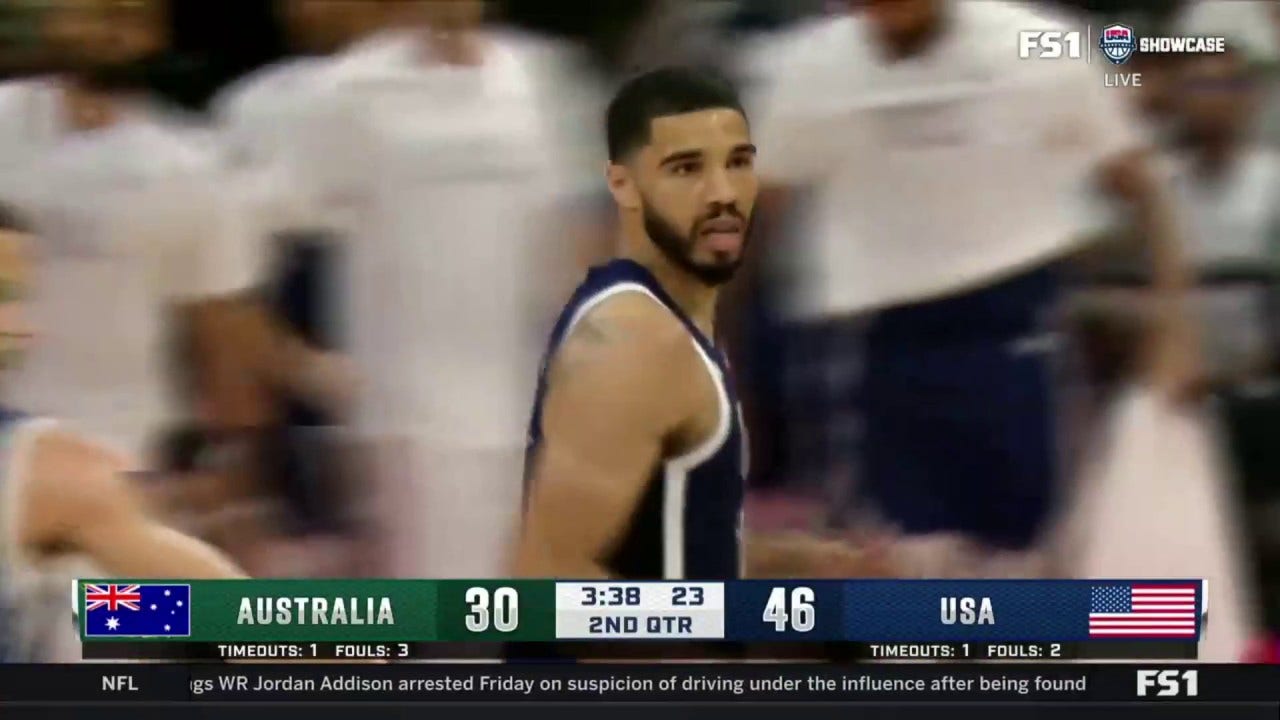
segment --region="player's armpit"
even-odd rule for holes
[[[139,578],[237,578],[245,576],[231,561],[209,545],[164,526],[147,515],[139,493],[131,486],[125,473],[130,469],[126,461],[110,451],[69,434],[53,431],[37,439],[32,450],[22,533],[24,544],[33,547],[64,547],[84,553],[110,575]]]
[[[523,577],[607,577],[604,562],[622,536],[660,458],[691,413],[697,393],[687,387],[700,371],[696,352],[685,330],[666,309],[642,294],[630,293],[611,299],[584,318],[560,348],[549,373],[541,423],[543,436],[535,466],[523,525],[511,571]]]
[[[258,303],[254,298],[237,296],[205,299],[183,305],[180,314],[188,334],[190,356],[185,370],[191,373],[193,388],[206,420],[218,427],[232,429],[256,427],[266,424],[271,413],[263,364],[269,348],[269,337],[256,309]]]

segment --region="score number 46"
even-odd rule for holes
[[[807,587],[791,588],[789,594],[787,588],[773,588],[767,600],[763,614],[763,622],[772,623],[776,632],[785,632],[789,630],[802,633],[812,631],[815,625],[816,615],[814,606],[815,596],[814,591]]]
[[[472,587],[465,592],[465,601],[469,609],[465,622],[467,630],[473,632],[485,632],[491,629],[500,632],[513,632],[519,625],[519,611],[518,594],[513,587],[500,587],[491,591],[487,588],[479,587]]]

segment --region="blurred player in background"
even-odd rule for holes
[[[1174,160],[1174,187],[1182,216],[1187,220],[1188,256],[1197,274],[1195,308],[1202,322],[1207,377],[1214,392],[1216,423],[1231,454],[1230,466],[1241,514],[1259,541],[1252,554],[1259,577],[1265,584],[1274,565],[1275,544],[1268,541],[1274,526],[1275,480],[1280,458],[1274,450],[1275,424],[1280,415],[1280,385],[1277,380],[1280,328],[1277,324],[1277,243],[1280,239],[1280,156],[1257,137],[1264,78],[1242,45],[1229,36],[1226,54],[1183,57],[1177,65],[1179,151]],[[1215,632],[1223,632],[1230,615],[1216,614]]]
[[[809,385],[800,402],[824,409],[837,523],[848,523],[851,507],[840,497],[854,495],[879,514],[873,525],[901,535],[902,560],[917,574],[1038,575],[1052,572],[1043,552],[1061,492],[1060,404],[1055,378],[1068,356],[1055,327],[1061,268],[1096,209],[1084,201],[1089,190],[1105,188],[1124,197],[1150,242],[1156,319],[1147,365],[1149,379],[1168,399],[1181,395],[1192,373],[1194,353],[1180,298],[1187,282],[1158,185],[1141,152],[1143,143],[1123,109],[1121,97],[1104,89],[1101,75],[1084,62],[1018,61],[1014,46],[1021,30],[1062,25],[1025,3],[874,0],[856,4],[860,12],[833,16],[802,26],[767,45],[776,75],[759,100],[756,136],[764,148],[786,147],[789,152],[765,156],[761,168],[766,180],[814,192],[808,226],[775,255],[789,273],[788,316],[812,338],[794,370]]]
[[[150,518],[137,491],[131,487],[128,473],[135,469],[123,457],[50,420],[5,409],[0,412],[0,644],[0,662],[78,661],[80,644],[74,633],[68,591],[70,579],[87,570],[81,562],[91,563],[88,575],[108,574],[132,578],[240,578],[239,570],[212,548],[168,528]],[[33,336],[24,307],[30,288],[32,238],[11,213],[0,209],[0,349],[6,374],[26,351]]]
[[[147,64],[159,56],[169,43],[167,3],[160,0],[67,0],[25,10],[36,18],[34,23],[45,50],[33,68],[35,75],[0,83],[0,165],[14,168],[39,156],[98,109],[98,103],[82,96],[75,81],[76,72],[89,66],[114,67],[134,73],[140,79],[151,67]],[[136,92],[127,97],[130,112],[148,116],[177,130],[194,131],[193,120],[149,93]]]
[[[643,579],[725,579],[743,577],[849,577],[873,571],[868,557],[841,543],[805,537],[768,538],[749,535],[742,526],[746,452],[745,434],[728,365],[716,343],[715,312],[719,288],[731,279],[744,258],[758,188],[754,145],[736,91],[723,80],[687,69],[669,68],[645,73],[622,86],[607,110],[608,184],[619,211],[620,247],[616,259],[592,269],[560,315],[544,357],[529,435],[525,518],[512,569],[518,576]]]
[[[289,150],[289,133],[298,127],[298,113],[304,113],[309,105],[299,98],[309,91],[311,81],[353,42],[368,35],[386,24],[390,3],[379,0],[279,0],[276,5],[284,25],[288,45],[295,55],[242,76],[220,91],[209,104],[232,167],[245,166],[267,173],[267,177],[258,177],[254,182],[267,182],[272,170],[280,170],[277,154]],[[308,221],[315,222],[318,218],[299,218],[296,205],[294,211],[281,217],[263,218],[268,230]],[[278,197],[285,191],[278,188],[270,197]],[[287,178],[280,177],[279,182],[287,184]]]
[[[38,74],[0,83],[0,166],[13,171],[0,178],[0,195],[4,194],[8,183],[18,183],[23,169],[50,149],[66,134],[92,119],[98,113],[98,104],[83,96],[74,80],[74,70],[84,68],[91,57],[97,65],[115,65],[149,56],[164,44],[158,2],[121,3],[104,0],[70,0],[28,12],[38,13],[37,31],[46,48]]]
[[[328,385],[305,364],[305,352],[269,337],[266,318],[233,330],[231,316],[242,311],[235,295],[251,288],[256,280],[259,247],[247,236],[219,194],[216,160],[168,127],[133,112],[123,100],[135,79],[119,66],[100,66],[76,74],[77,129],[31,167],[19,199],[42,234],[33,311],[47,335],[8,389],[26,406],[75,421],[149,464],[159,432],[182,418],[166,363],[170,328],[189,327],[196,347],[198,394],[214,422],[234,423],[236,396],[263,374],[275,381],[313,388]],[[246,346],[254,352],[252,365],[233,353]],[[96,297],[98,305],[85,305],[84,297]]]
[[[155,434],[176,417],[167,397],[164,345],[167,296],[200,287],[191,274],[228,271],[227,262],[211,263],[202,253],[234,253],[238,248],[216,234],[225,224],[208,192],[212,189],[208,159],[168,130],[133,112],[122,99],[134,86],[126,66],[103,65],[83,68],[66,81],[74,126],[29,168],[17,202],[40,228],[42,239],[37,260],[33,314],[48,333],[7,389],[25,407],[73,420],[143,460],[151,454]],[[248,286],[252,269],[230,270],[243,274],[230,282],[236,291]],[[102,322],[107,305],[85,305],[86,292],[111,306],[111,323]],[[173,289],[157,297],[148,291],[160,285]],[[169,194],[160,201],[156,188]]]
[[[224,448],[244,445],[236,435],[251,414],[260,385],[278,384],[335,400],[341,362],[315,353],[277,326],[270,314],[248,293],[259,280],[262,248],[236,212],[214,151],[146,101],[141,64],[164,43],[159,20],[147,13],[116,13],[116,3],[97,14],[90,3],[67,6],[67,13],[97,29],[64,48],[69,68],[52,81],[60,132],[25,168],[22,185],[7,192],[41,230],[32,312],[46,334],[8,386],[9,398],[31,411],[55,416],[127,452],[149,470],[162,469],[160,446],[166,433],[193,420],[225,441]]]
[[[1228,386],[1261,378],[1274,368],[1274,351],[1279,346],[1271,306],[1276,233],[1280,228],[1280,158],[1273,149],[1260,146],[1255,139],[1260,79],[1242,52],[1235,48],[1225,54],[1182,57],[1175,77],[1179,85],[1180,150],[1175,185],[1182,213],[1188,220],[1188,255],[1202,281],[1196,304],[1203,320],[1206,357],[1210,377]]]
[[[341,154],[352,142],[337,132],[329,138],[334,145],[323,149],[299,139],[310,121],[318,98],[329,100],[332,93],[325,76],[352,43],[386,26],[394,4],[380,0],[281,0],[273,4],[294,55],[251,72],[226,86],[209,104],[219,139],[228,193],[250,236],[259,241],[270,271],[264,279],[268,297],[286,329],[316,348],[332,351],[342,347],[335,309],[343,294],[335,286],[334,270],[342,261],[349,231],[332,210],[345,207],[341,200],[317,195],[306,169],[319,161],[313,154]],[[254,553],[264,572],[331,575],[353,572],[346,564],[352,549],[352,515],[345,510],[351,470],[350,456],[331,428],[345,419],[330,407],[280,386],[265,389],[245,423],[261,430],[256,479],[268,481],[251,486],[259,499],[269,499],[280,535]]]
[[[410,577],[487,576],[501,574],[503,556],[518,515],[523,447],[539,337],[552,322],[538,311],[549,306],[542,270],[561,258],[554,219],[562,185],[559,151],[550,131],[552,102],[538,42],[485,25],[483,3],[467,0],[389,4],[399,25],[373,34],[340,53],[311,81],[304,121],[293,135],[288,159],[293,189],[326,214],[320,221],[344,238],[345,274],[339,282],[345,306],[341,323],[363,381],[350,432],[368,461],[361,477],[376,478],[380,492],[367,492],[380,525],[390,528],[381,573]]]

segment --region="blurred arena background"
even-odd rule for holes
[[[37,274],[36,291],[62,299],[35,328],[52,336],[3,387],[9,401],[77,421],[148,459],[140,480],[174,521],[228,550],[257,576],[481,576],[501,573],[500,555],[520,498],[511,417],[525,411],[546,324],[584,268],[609,251],[611,206],[602,178],[602,107],[616,82],[639,69],[675,62],[717,65],[751,91],[770,81],[770,38],[807,19],[858,4],[815,0],[510,0],[503,2],[376,0],[0,0],[0,206],[32,223],[42,240],[103,253],[93,236],[102,227],[147,228],[146,242],[192,244],[189,255],[146,270],[121,264],[114,283],[88,285],[72,272]],[[1084,348],[1073,503],[1064,513],[1061,575],[1208,577],[1211,599],[1206,660],[1237,661],[1280,625],[1280,287],[1280,14],[1270,2],[1078,1],[1039,4],[1094,25],[1121,19],[1144,33],[1225,35],[1243,60],[1239,73],[1175,58],[1138,58],[1144,86],[1124,91],[1171,167],[1200,150],[1184,136],[1194,122],[1229,127],[1220,174],[1179,194],[1188,251],[1202,277],[1194,299],[1203,327],[1206,374],[1201,394],[1185,408],[1165,408],[1134,380],[1144,332],[1143,264],[1122,221],[1109,228],[1074,280],[1070,329]],[[782,259],[767,254],[758,282],[734,290],[724,322],[752,428],[751,524],[858,534],[870,526],[843,456],[857,449],[856,419],[815,418],[794,402],[792,355],[806,352],[777,308]],[[411,64],[397,38],[410,27],[430,27],[426,64],[466,65],[477,21],[506,53],[475,113],[519,118],[520,180],[493,169],[492,150],[453,146],[449,172],[432,177],[430,196],[400,196],[382,162],[397,146],[368,132],[413,135],[411,124],[359,125],[361,109],[399,103],[431,126],[434,108],[474,103],[468,80],[432,75],[425,100],[377,87]],[[420,244],[421,268],[361,268],[361,244],[373,237]],[[909,571],[920,576],[967,575],[969,560],[959,540],[926,549]],[[286,329],[270,337],[242,313],[204,313],[231,290],[247,293]],[[69,151],[70,136],[104,132],[126,115],[144,117],[153,134]],[[300,382],[284,337],[345,361],[317,371],[326,382]],[[114,352],[67,339],[105,329],[115,342],[151,355],[112,376]],[[148,302],[166,323],[162,338],[139,336],[126,316]],[[764,218],[762,235],[797,233],[801,218]],[[421,427],[436,440],[424,448],[386,428]],[[122,299],[158,272],[172,288]],[[487,172],[502,176],[488,196],[471,187]],[[416,411],[398,400],[403,393],[432,398]],[[79,78],[76,91],[62,95],[60,78]],[[111,395],[83,409],[78,399]]]

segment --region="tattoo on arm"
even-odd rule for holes
[[[582,319],[574,330],[573,335],[575,339],[579,339],[585,342],[593,344],[602,344],[608,342],[610,335],[606,323],[602,322],[598,319],[594,319],[589,315]]]

